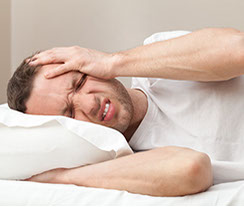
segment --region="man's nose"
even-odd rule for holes
[[[78,112],[82,112],[86,115],[90,116],[94,116],[97,115],[98,111],[99,111],[100,105],[99,99],[94,95],[96,94],[82,94],[78,93],[73,96],[73,102],[76,110],[76,114]]]

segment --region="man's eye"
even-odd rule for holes
[[[76,92],[79,91],[84,84],[87,76],[85,73],[81,78],[77,85],[75,90]]]

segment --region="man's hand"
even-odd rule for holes
[[[185,148],[170,146],[172,147],[164,147],[142,152],[95,164],[69,169],[57,169],[46,172],[33,177],[27,180],[31,181],[52,183],[73,184],[80,186],[110,189],[125,190],[129,192],[154,196],[179,196],[192,194],[204,191],[212,185],[212,172],[210,160],[206,154]]]
[[[115,57],[111,54],[106,53],[90,49],[84,48],[77,46],[71,47],[59,47],[44,51],[35,55],[30,61],[29,64],[34,66],[39,65],[51,64],[56,63],[63,63],[58,67],[50,71],[44,76],[47,78],[52,78],[54,77],[70,71],[79,71],[82,73],[88,74],[95,77],[103,79],[110,79],[115,77],[113,70],[112,72],[112,67]]]
[[[64,172],[68,170],[69,169],[63,168],[57,168],[59,169],[55,169],[38,174],[31,177],[32,178],[25,179],[25,181],[29,181],[45,183],[59,183],[60,177],[61,176],[65,173]]]

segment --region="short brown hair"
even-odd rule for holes
[[[13,75],[9,81],[7,89],[7,101],[10,108],[16,110],[23,112],[26,112],[27,109],[26,104],[27,101],[30,96],[33,86],[33,84],[34,78],[38,70],[37,69],[41,66],[33,66],[29,65],[29,63],[31,59],[34,55],[32,55],[24,60],[16,70]],[[29,61],[27,60],[30,59]]]

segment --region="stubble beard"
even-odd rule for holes
[[[134,108],[132,102],[132,100],[129,94],[126,89],[119,81],[115,79],[116,83],[115,85],[114,83],[114,89],[116,93],[116,97],[114,97],[118,102],[121,107],[119,113],[118,121],[116,122],[114,126],[111,126],[111,128],[115,129],[121,132],[122,133],[124,133],[129,126],[133,117],[134,112]]]

